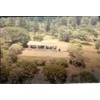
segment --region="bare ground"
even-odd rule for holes
[[[27,49],[23,50],[21,55],[18,56],[27,56],[40,57],[60,57],[64,58],[68,57],[69,53],[67,52],[61,52],[57,51],[43,50],[36,50],[30,49]]]

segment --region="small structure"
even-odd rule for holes
[[[57,50],[57,44],[55,42],[51,41],[40,41],[42,42],[34,41],[30,41],[27,43],[28,47],[29,48],[30,48],[38,50]]]

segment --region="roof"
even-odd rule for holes
[[[52,46],[57,46],[57,45],[56,41],[46,40],[44,41],[39,42],[35,41],[30,41],[26,44],[29,45],[39,45]]]

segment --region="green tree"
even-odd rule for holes
[[[40,31],[39,30],[39,25],[38,18],[35,18],[34,25],[34,32]]]
[[[28,42],[30,38],[29,35],[25,29],[17,27],[5,27],[5,30],[8,32],[7,37],[9,37],[9,41],[10,39],[11,43],[15,43],[19,42],[22,43],[22,44],[25,48],[27,46],[27,42]]]
[[[0,18],[0,28],[5,26],[5,19],[4,18]]]
[[[78,26],[79,25],[81,24],[82,17],[80,16],[76,16],[76,20]]]
[[[8,26],[16,26],[16,17],[10,17],[8,18],[9,24]]]
[[[85,17],[82,18],[81,22],[81,26],[85,26],[85,27],[89,25],[89,22],[90,18],[85,16]]]
[[[59,29],[59,38],[61,41],[65,41],[70,42],[68,41],[72,38],[72,34],[73,34],[72,30],[66,28],[68,27],[64,26],[61,26]]]
[[[1,59],[1,66],[4,67],[10,67],[13,63],[17,62],[17,54],[15,54],[15,53],[8,50],[4,50],[3,48],[3,57]]]
[[[37,34],[39,35],[34,35],[33,38],[34,41],[42,41],[43,39],[43,35],[41,35]]]
[[[47,16],[45,27],[46,32],[50,31],[51,27],[51,23],[49,18]]]
[[[62,83],[66,82],[67,74],[67,72],[64,67],[60,66],[61,65],[52,64],[50,65],[48,65],[43,68],[43,73],[47,79],[48,80],[50,81],[48,82],[55,83]]]
[[[16,67],[12,69],[9,73],[9,75],[8,82],[14,84],[21,84],[26,80],[25,73],[24,69],[20,67]]]
[[[99,17],[98,16],[94,16],[90,18],[90,24],[92,25],[96,25],[98,23],[99,19]]]
[[[61,17],[59,22],[60,26],[64,25],[67,26],[67,17]]]
[[[77,25],[77,22],[76,17],[68,17],[67,21],[68,19],[68,25],[69,27],[73,27],[75,29]]]
[[[26,17],[19,17],[19,27],[26,28],[27,26]]]
[[[26,82],[26,81],[30,82],[30,80],[32,80],[37,72],[38,72],[38,70],[36,66],[33,61],[29,60],[21,60],[17,62],[16,65],[17,66],[13,66],[15,67],[11,69],[9,73],[9,81],[8,79],[9,83],[16,84],[21,84]]]

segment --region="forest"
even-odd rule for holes
[[[0,16],[0,83],[3,84],[55,84],[80,83],[96,83],[100,82],[100,16],[24,16],[6,17],[2,16],[1,18]],[[28,48],[27,43],[30,41],[37,41],[42,42],[45,38],[48,40],[55,40],[59,41],[58,44],[61,43],[66,46],[68,46],[68,48],[65,52],[69,54],[64,56],[67,56],[62,58],[60,57],[41,57],[29,56],[23,55],[25,56],[20,56]],[[63,54],[63,51],[56,51],[58,52],[51,51],[47,53],[57,53]],[[46,53],[45,51],[42,52]]]

